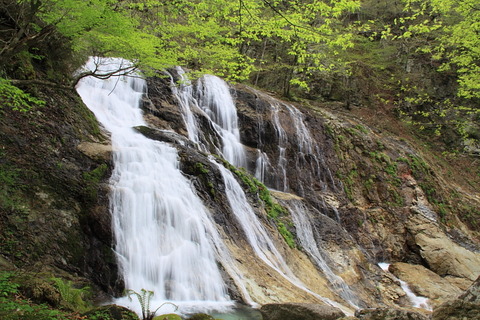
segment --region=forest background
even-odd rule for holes
[[[475,0],[301,0],[244,0],[232,1],[210,0],[177,0],[173,1],[141,0],[1,0],[0,42],[0,96],[2,108],[26,109],[41,102],[22,90],[32,93],[35,86],[48,85],[59,87],[73,87],[81,77],[91,74],[76,73],[88,56],[121,56],[134,62],[133,68],[127,67],[124,73],[139,68],[147,75],[159,75],[158,70],[178,65],[186,67],[197,73],[212,73],[234,82],[242,82],[275,92],[291,100],[340,101],[348,110],[353,106],[366,106],[371,109],[379,108],[386,114],[402,119],[423,135],[446,144],[445,153],[477,153],[480,134],[479,124],[480,74],[480,7]]]

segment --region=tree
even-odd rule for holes
[[[0,5],[1,32],[0,65],[4,72],[14,60],[21,60],[23,65],[28,65],[32,59],[41,61],[62,48],[65,55],[58,62],[65,62],[71,66],[63,71],[72,74],[72,61],[75,69],[82,65],[88,55],[111,56],[120,56],[130,60],[147,73],[152,69],[159,69],[176,64],[174,57],[167,51],[158,52],[158,48],[162,46],[160,38],[143,30],[138,19],[130,15],[129,11],[121,7],[117,1],[107,0],[93,0],[89,1],[75,0],[1,0]],[[34,75],[21,75],[31,81]],[[79,79],[74,79],[71,83],[75,84]]]

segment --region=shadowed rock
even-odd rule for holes
[[[333,320],[341,318],[345,316],[343,312],[335,307],[317,304],[295,303],[287,303],[283,304],[265,304],[260,310],[264,320],[290,320],[294,319],[299,320]]]

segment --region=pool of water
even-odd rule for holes
[[[239,305],[241,306],[236,306],[233,310],[227,313],[214,313],[210,314],[216,319],[229,320],[263,320],[262,316],[259,310],[247,306]]]

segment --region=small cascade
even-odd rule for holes
[[[276,165],[276,172],[277,180],[273,184],[267,183],[268,186],[284,192],[294,191],[297,194],[302,196],[315,185],[321,186],[323,191],[327,191],[329,184],[335,188],[335,182],[328,168],[324,165],[324,161],[319,146],[312,137],[310,132],[304,122],[304,114],[293,106],[274,101],[270,102],[271,114],[271,120],[274,127],[278,143],[278,159]],[[292,171],[297,174],[290,174],[290,178],[297,176],[292,181],[288,181],[289,177],[287,175],[288,171]],[[291,132],[291,135],[287,135],[286,131]]]
[[[416,295],[410,288],[406,282],[394,276],[395,279],[400,282],[401,287],[404,291],[412,304],[413,307],[417,308],[426,309],[424,310],[432,311],[432,309],[429,304],[429,299],[425,297],[419,296]],[[378,263],[379,267],[386,272],[389,272],[389,268],[390,264],[388,263]]]
[[[216,149],[209,152],[220,153],[224,158],[237,167],[246,167],[246,157],[244,148],[240,141],[240,135],[238,125],[236,108],[227,83],[218,77],[210,75],[205,75],[198,80],[195,89],[182,68],[177,67],[176,71],[181,80],[179,85],[172,84],[172,91],[179,102],[180,108],[188,131],[189,139],[196,143],[202,151],[207,151],[209,147]],[[199,122],[195,117],[195,113],[202,114],[210,123],[210,128],[213,129],[213,138],[204,137],[209,134],[199,126]],[[219,137],[221,141],[217,141]]]
[[[211,158],[212,163],[216,165],[219,169],[225,182],[227,197],[235,217],[245,234],[250,245],[253,249],[256,255],[267,265],[296,287],[335,307],[339,308],[346,313],[350,315],[350,311],[341,305],[331,300],[317,294],[306,287],[293,273],[276,247],[273,241],[256,215],[253,209],[250,205],[243,190],[238,182],[230,171],[221,165],[218,164]]]
[[[268,169],[270,165],[269,159],[266,153],[259,150],[257,150],[257,154],[258,154],[255,164],[255,170],[254,177],[260,181],[260,182],[265,183],[266,175],[268,171]]]
[[[278,148],[279,152],[278,159],[278,163],[277,163],[280,179],[276,181],[274,188],[280,191],[287,191],[288,187],[287,170],[287,166],[288,162],[286,158],[286,151],[288,140],[287,135],[280,122],[279,116],[280,104],[272,104],[272,120],[274,125],[278,140]]]
[[[335,292],[343,299],[355,308],[357,308],[358,300],[355,295],[341,277],[337,276],[328,265],[324,258],[325,252],[321,249],[321,245],[316,242],[314,231],[314,223],[305,206],[301,200],[292,199],[292,200],[282,202],[290,211],[295,227],[298,239],[302,247],[307,253],[323,273],[332,286]]]
[[[198,145],[200,142],[198,128],[194,115],[192,111],[192,108],[198,107],[197,102],[193,94],[194,90],[193,86],[188,78],[185,74],[184,70],[180,67],[176,67],[176,72],[180,79],[179,83],[175,83],[174,78],[169,74],[171,81],[171,86],[172,92],[177,98],[179,106],[181,110],[188,134],[188,138],[192,141]]]
[[[205,75],[197,81],[197,94],[200,108],[204,111],[212,122],[218,126],[217,130],[222,138],[222,151],[224,158],[237,167],[246,167],[246,157],[244,148],[240,141],[240,134],[238,125],[236,108],[229,88],[226,82],[215,76],[209,75]]]
[[[154,291],[152,307],[157,306],[166,301],[172,301],[183,312],[214,309],[221,310],[227,308],[234,303],[229,299],[216,259],[228,263],[228,255],[214,226],[210,215],[188,181],[180,171],[177,150],[165,143],[151,140],[136,132],[133,127],[145,124],[139,105],[144,92],[145,81],[137,77],[118,77],[102,80],[90,77],[82,79],[77,88],[78,92],[87,106],[93,111],[100,122],[110,132],[114,153],[114,170],[110,181],[111,185],[110,206],[112,214],[116,253],[120,269],[127,289],[139,292],[143,289]],[[125,61],[118,59],[104,59],[103,63],[108,65],[109,70],[114,70]],[[117,303],[139,310],[138,303],[120,299]],[[87,65],[88,69],[98,68],[92,58]]]

